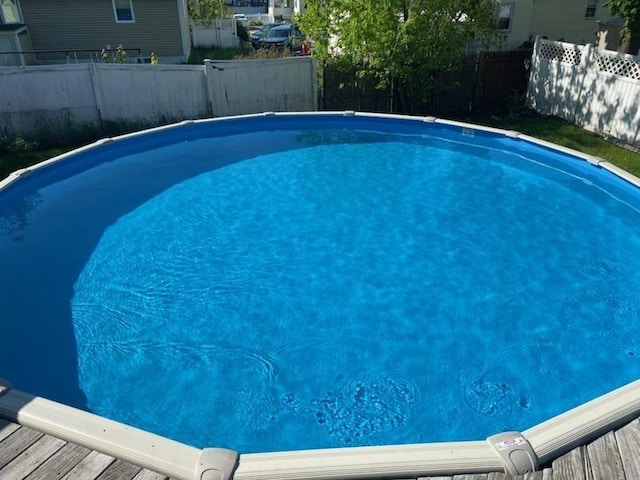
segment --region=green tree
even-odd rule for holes
[[[224,0],[187,0],[187,7],[189,16],[191,20],[210,25],[215,18],[224,18],[229,16],[229,12]]]
[[[632,53],[637,55],[640,48],[640,0],[608,0],[603,6],[609,8],[612,14],[621,16],[625,21],[623,31],[622,29],[621,47],[619,50],[628,53]]]
[[[432,90],[434,73],[452,68],[457,65],[468,44],[475,42],[486,46],[499,43],[500,39],[497,28],[497,16],[499,3],[495,0],[307,0],[307,10],[299,20],[301,27],[314,41],[314,55],[320,59],[338,58],[356,67],[361,75],[374,75],[381,86],[391,85],[400,93],[403,111],[411,111],[411,106],[425,100]]]

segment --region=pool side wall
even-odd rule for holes
[[[220,479],[257,480],[303,479],[308,480],[430,476],[507,471],[512,467],[503,463],[491,441],[483,440],[478,441],[309,450],[238,455],[226,449],[199,449],[86,412],[16,390],[0,379],[0,416],[43,432],[181,480],[204,479],[212,472]],[[541,466],[573,448],[640,416],[640,379],[519,433],[533,449],[536,465]],[[348,112],[303,112],[258,114],[183,122],[103,140],[15,172],[0,182],[0,192],[36,171],[105,146],[140,136],[160,134],[193,124],[206,125],[213,122],[243,121],[268,117],[310,117],[321,118],[356,117],[407,122],[422,122],[460,130],[463,135],[484,134],[511,138],[583,160],[598,168],[602,168],[640,189],[640,179],[602,159],[515,132],[429,117],[411,117],[396,115]]]

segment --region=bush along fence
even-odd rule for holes
[[[403,111],[397,90],[392,85],[380,89],[375,78],[358,76],[354,68],[332,63],[325,65],[322,72],[323,95],[320,101],[321,108],[325,110],[354,110],[392,113],[436,114],[440,115],[476,112],[506,112],[523,107],[529,76],[529,69],[533,48],[525,48],[516,50],[498,51],[487,51],[465,56],[457,66],[451,70],[432,73],[434,87],[428,100],[423,104],[411,106],[411,112]]]
[[[527,94],[527,102],[534,109],[541,113],[560,117],[590,131],[606,136],[613,137],[632,145],[640,146],[640,63],[640,57],[604,50],[597,49],[591,45],[584,46],[546,40],[537,38],[534,49],[531,76]]]

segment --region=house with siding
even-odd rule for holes
[[[599,21],[603,21],[611,17],[610,11],[604,6],[605,0],[514,0],[500,2],[498,27],[504,36],[505,46],[509,48],[521,46],[524,42],[533,41],[537,35],[550,39],[579,44],[598,43]]]
[[[186,0],[0,0],[0,65],[58,63],[95,60],[100,58],[102,49],[114,51],[120,43],[127,51],[129,61],[147,61],[153,51],[163,63],[182,63],[187,61],[191,45]],[[25,52],[23,56],[5,52]]]

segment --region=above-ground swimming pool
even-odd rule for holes
[[[495,131],[412,118],[327,114],[289,114],[254,116],[188,123],[127,136],[85,149],[21,178],[0,192],[0,310],[4,322],[0,373],[18,388],[199,447],[218,446],[247,452],[479,439],[500,431],[522,430],[636,379],[640,370],[640,344],[636,323],[640,315],[640,194],[637,187],[581,159]]]

